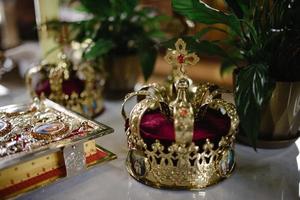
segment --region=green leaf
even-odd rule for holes
[[[256,73],[251,74],[253,75],[252,80],[253,78],[253,85],[252,92],[254,96],[255,101],[258,106],[262,106],[262,105],[264,101],[265,93],[266,89],[264,87],[268,86],[267,85],[267,81],[268,73],[267,69],[263,64],[251,69],[256,70]]]
[[[235,64],[228,60],[224,60],[221,65],[220,73],[221,75],[222,76],[226,74],[232,73],[235,66]]]
[[[89,48],[88,49],[85,53],[84,56],[87,60],[93,60],[98,58],[104,55],[110,51],[113,48],[114,44],[113,42],[109,40],[100,39],[96,41],[94,45]]]
[[[269,79],[268,72],[268,66],[263,64],[253,64],[246,67],[241,68],[239,72],[238,72],[235,89],[235,101],[237,108],[238,113],[241,120],[241,126],[251,141],[255,149],[256,141],[260,125],[260,121],[261,111],[262,105],[268,101],[271,93],[274,87],[274,83]]]
[[[202,1],[196,0],[172,0],[172,6],[175,12],[177,12],[182,15],[194,21],[206,24],[214,24],[221,23],[226,25],[230,27],[236,34],[240,34],[240,29],[239,20],[236,16],[231,14],[227,14],[221,11],[211,7]]]
[[[250,8],[250,5],[252,0],[237,0],[239,1],[235,1],[238,3],[242,10],[244,14],[244,18],[248,17]]]
[[[152,30],[146,33],[146,35],[150,38],[160,40],[165,39],[165,33],[159,30]]]
[[[229,57],[226,52],[226,51],[221,48],[220,46],[215,43],[210,41],[203,40],[199,42],[192,48],[197,52],[200,53],[214,56],[218,56],[222,58],[226,58]]]
[[[138,4],[138,0],[120,0],[119,3],[119,4],[123,6],[122,10],[123,8],[127,13],[131,14],[134,10],[135,8]]]
[[[105,16],[107,17],[111,15],[111,5],[110,0],[80,0],[80,2],[85,9],[89,12],[97,16]]]
[[[138,0],[110,0],[111,7],[111,11],[110,13],[114,16],[119,16],[126,13],[127,15],[131,15],[133,13],[135,8],[138,4]],[[103,0],[99,0],[97,1],[101,1]]]
[[[238,18],[242,19],[244,14],[242,8],[239,3],[238,1],[234,0],[225,0],[227,4],[232,10]]]
[[[242,115],[238,116],[240,117],[240,125],[242,129],[241,131],[244,132],[250,141],[255,151],[256,149],[256,141],[257,141],[260,124],[261,118],[261,111],[259,107],[258,107],[254,104],[249,104],[249,106],[247,110],[248,112],[248,114],[244,116]]]
[[[253,64],[246,67],[241,68],[238,75],[237,84],[238,82],[237,89],[237,95],[238,103],[242,103],[244,106],[246,110],[248,108],[247,107],[246,103],[250,100],[252,100],[256,105],[261,106],[264,100],[266,88],[264,88],[268,86],[268,75],[267,68],[265,65],[261,64]]]
[[[142,68],[142,72],[145,80],[147,81],[151,75],[154,69],[154,67],[157,55],[157,50],[153,47],[149,47],[147,48],[139,49],[139,55],[140,63]]]
[[[191,51],[192,50],[191,47],[195,46],[197,42],[195,38],[196,37],[190,36],[181,36],[183,37],[179,37],[182,39],[186,42],[187,46],[186,44],[187,50]],[[169,40],[168,40],[160,43],[160,45],[166,48],[174,49],[174,45],[179,38],[174,38]]]

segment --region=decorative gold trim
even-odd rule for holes
[[[178,39],[176,43],[175,44],[175,50],[170,49],[167,53],[165,57],[166,62],[171,65],[173,66],[175,65],[181,67],[180,71],[184,72],[184,68],[183,67],[187,65],[194,65],[199,62],[199,57],[194,53],[188,53],[186,49],[186,44],[182,39]]]
[[[181,78],[178,83],[177,86],[177,97],[175,101],[171,102],[170,106],[173,107],[174,129],[175,127],[175,137],[176,143],[188,144],[192,142],[193,137],[194,123],[194,113],[193,108],[191,103],[189,103],[187,97],[188,93],[189,83],[187,79],[183,78]]]
[[[137,181],[145,185],[153,187],[158,189],[162,189],[179,190],[183,190],[196,191],[205,189],[205,188],[213,186],[225,180],[233,175],[236,165],[234,165],[234,166],[231,173],[230,173],[225,177],[220,178],[217,182],[210,183],[210,184],[205,186],[197,185],[192,186],[194,187],[188,186],[169,185],[162,185],[144,178],[140,178],[133,175],[130,168],[128,166],[126,162],[126,168],[131,177],[135,179]]]
[[[193,85],[189,78],[185,74],[184,67],[190,64],[194,64],[200,59],[194,54],[188,54],[185,43],[180,39],[175,44],[176,50],[170,50],[165,57],[166,61],[173,66],[176,71],[176,77],[173,77],[172,87],[176,86],[176,90],[170,89],[170,85],[164,85],[152,84],[144,86],[140,91],[134,92],[127,95],[122,106],[122,114],[125,120],[129,122],[126,133],[129,151],[126,163],[127,170],[131,176],[144,184],[159,188],[180,189],[200,189],[217,183],[225,178],[229,177],[233,171],[235,166],[234,151],[234,146],[235,136],[237,132],[239,121],[236,110],[233,104],[227,102],[220,98],[222,93],[216,86],[209,83],[198,85]],[[194,121],[198,117],[203,117],[209,108],[215,110],[230,118],[230,127],[227,134],[215,145],[207,138],[203,146],[198,146],[192,141],[194,125]],[[144,114],[152,110],[158,110],[174,121],[175,135],[175,142],[168,146],[164,145],[158,140],[152,143],[146,142],[140,134],[140,126],[141,120]],[[124,108],[128,100],[136,96],[139,102],[133,107],[128,117]],[[135,159],[142,161],[135,168],[133,163]]]
[[[5,135],[11,131],[11,123],[7,121],[1,120],[0,118],[0,124],[4,124],[2,125],[4,126],[0,127],[0,135],[1,137]]]

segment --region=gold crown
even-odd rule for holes
[[[142,87],[139,91],[128,94],[125,98],[122,108],[122,114],[126,122],[126,133],[128,142],[129,152],[127,156],[126,164],[129,174],[137,180],[145,184],[155,187],[161,188],[184,189],[200,189],[216,183],[232,174],[235,165],[234,154],[234,143],[239,121],[236,110],[233,104],[227,102],[221,98],[222,91],[213,85],[208,83],[199,85],[192,85],[190,80],[186,75],[184,69],[185,66],[197,63],[199,59],[194,53],[190,54],[187,52],[185,43],[181,38],[175,44],[176,50],[169,50],[164,59],[173,66],[173,79],[174,81],[172,85],[160,85],[155,83]],[[210,125],[206,130],[217,129],[219,128],[209,124],[207,116],[213,113],[220,118],[217,119],[225,119],[218,125],[223,126],[227,119],[228,126],[225,132],[216,139],[214,135],[210,135],[206,138],[200,138],[201,134],[195,136],[195,132],[198,126],[204,127]],[[172,124],[170,129],[175,135],[173,139],[160,136],[165,131],[162,125],[153,121],[154,113],[164,116],[165,122]],[[137,95],[138,102],[132,109],[128,117],[125,110],[125,105],[128,100]],[[157,132],[149,134],[144,126],[151,124],[152,122]],[[219,134],[217,130],[214,134]]]
[[[69,109],[88,117],[93,117],[103,111],[103,96],[102,92],[104,88],[105,78],[100,75],[105,73],[96,73],[93,67],[93,63],[87,62],[75,65],[69,60],[65,54],[60,53],[58,63],[56,64],[41,64],[30,69],[26,75],[26,83],[32,97],[40,96],[44,96],[68,108]],[[42,88],[43,89],[38,89],[39,83]],[[39,80],[35,80],[36,76]]]

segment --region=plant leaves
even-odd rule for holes
[[[208,5],[202,1],[196,0],[172,0],[172,6],[175,12],[177,12],[182,15],[194,21],[206,24],[214,24],[221,23],[226,25],[230,27],[236,34],[240,34],[240,32],[239,19],[234,15],[230,14],[226,14],[223,12],[219,10],[213,8]]]
[[[243,18],[244,13],[243,12],[242,8],[238,2],[239,1],[233,0],[225,0],[227,4],[232,10],[239,19]]]
[[[91,60],[99,58],[101,56],[102,56],[107,53],[114,47],[114,43],[113,42],[109,40],[99,39],[94,44],[94,45],[89,48],[88,49],[84,54],[84,56],[87,60]]]
[[[155,48],[153,47],[149,47],[146,49],[140,49],[139,54],[140,63],[142,68],[142,72],[145,80],[146,82],[151,75],[154,69],[155,61],[156,63],[157,52]]]
[[[138,4],[138,0],[120,0],[119,3],[123,6],[122,10],[123,8],[127,13],[131,14],[134,10],[135,8]]]
[[[111,9],[112,11],[110,0],[80,0],[80,2],[88,12],[92,13],[97,16],[105,16],[107,17],[111,15]]]
[[[263,104],[264,100],[265,90],[267,89],[263,88],[267,85],[267,81],[266,79],[268,75],[267,68],[262,65],[262,66],[255,67],[257,68],[256,73],[253,73],[252,81],[253,85],[252,92],[257,105],[260,106]],[[254,68],[253,68],[251,69],[256,69]]]
[[[252,100],[256,105],[261,106],[263,102],[264,98],[264,93],[267,89],[263,88],[267,86],[267,70],[265,66],[261,64],[253,64],[248,66],[247,66],[240,69],[238,76],[237,83],[238,85],[236,86],[237,90],[236,97],[237,95],[237,103],[245,105],[243,106],[247,111],[247,101]],[[259,80],[259,83],[258,83],[254,81],[258,81],[258,77],[262,79],[263,80]]]
[[[111,8],[112,6],[111,13],[115,16],[122,14],[120,13],[131,15],[134,11],[135,8],[138,4],[138,0],[110,0]],[[103,0],[99,0],[97,1],[101,1]]]
[[[248,114],[244,116],[239,114],[240,120],[240,126],[242,129],[241,131],[245,133],[251,143],[255,151],[256,149],[256,143],[260,126],[261,116],[261,112],[260,108],[255,105],[250,103],[247,110],[248,112]]]
[[[235,66],[235,64],[228,60],[224,60],[221,65],[220,72],[221,76],[225,75],[226,74],[232,73]]]
[[[218,45],[216,43],[204,40],[197,42],[196,44],[193,48],[196,52],[200,53],[214,56],[218,56],[222,58],[228,58],[226,51],[225,51]]]
[[[150,37],[152,39],[160,40],[165,39],[165,33],[159,30],[153,30],[146,33],[146,35]]]
[[[268,72],[268,66],[263,64],[251,64],[251,65],[241,68],[237,75],[235,97],[235,101],[237,108],[237,110],[241,120],[241,126],[251,141],[255,149],[256,141],[260,125],[260,118],[262,105],[269,100],[269,99],[274,87],[274,83],[269,79]]]

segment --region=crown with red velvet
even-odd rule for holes
[[[126,122],[126,132],[129,150],[126,162],[127,169],[130,175],[142,183],[155,187],[183,189],[200,189],[216,183],[232,174],[235,165],[234,152],[234,143],[239,121],[234,105],[222,99],[222,92],[214,85],[208,83],[204,84],[196,85],[186,76],[184,68],[188,65],[192,65],[197,63],[199,59],[195,53],[188,53],[186,49],[186,43],[180,38],[175,44],[175,50],[168,50],[165,60],[173,66],[173,76],[171,85],[160,85],[155,83],[142,87],[139,91],[128,94],[125,98],[122,110],[122,114]],[[137,95],[138,102],[132,109],[128,117],[124,108],[128,100]]]
[[[103,97],[102,93],[104,86],[105,79],[102,73],[96,73],[93,63],[86,62],[76,65],[63,53],[59,53],[57,64],[51,63],[42,63],[30,69],[26,75],[26,83],[32,97],[41,97],[45,96],[53,101],[62,105],[71,110],[86,116],[89,117],[94,117],[103,111]]]

